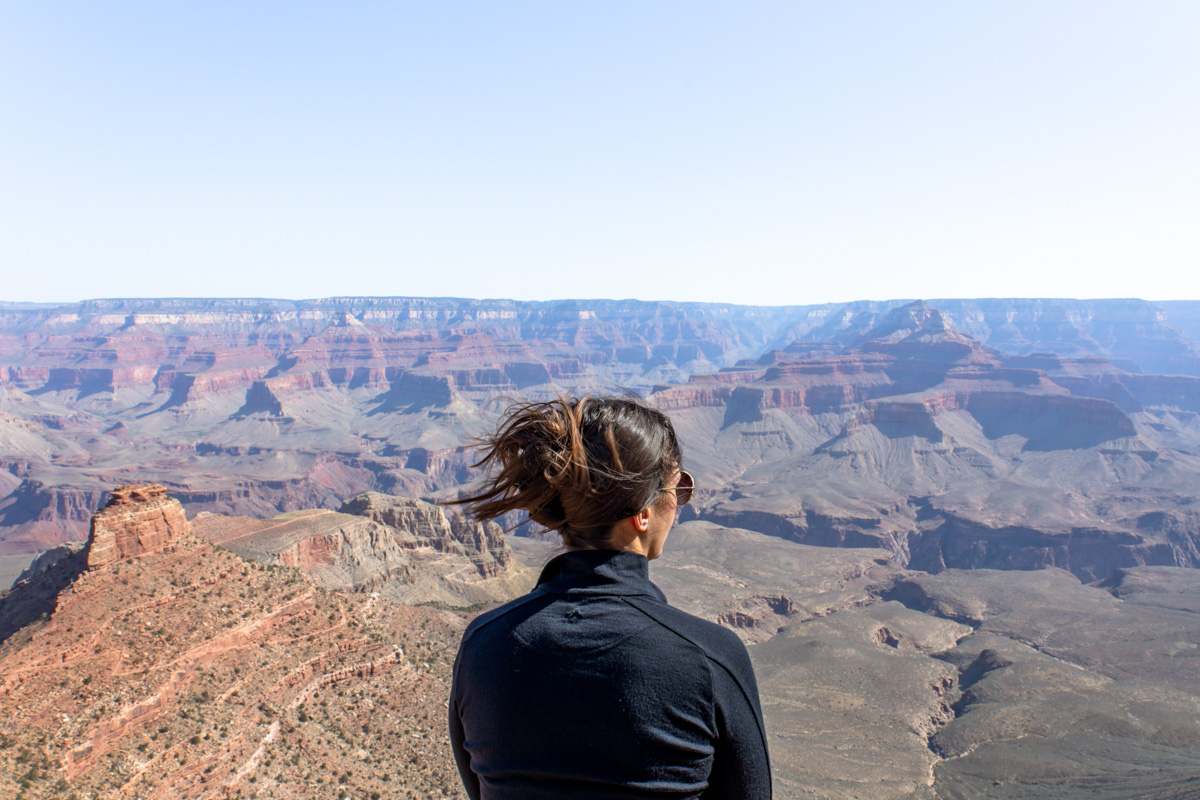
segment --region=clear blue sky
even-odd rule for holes
[[[526,298],[605,297],[791,303],[898,297],[1038,296],[1200,298],[1200,4],[1192,0],[1108,0],[681,2],[163,2],[0,0],[0,299],[50,301],[119,296],[220,296],[441,295]]]

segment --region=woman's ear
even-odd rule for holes
[[[650,522],[650,506],[647,506],[630,518],[631,523],[638,533],[645,533],[648,529]]]

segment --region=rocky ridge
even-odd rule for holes
[[[499,526],[466,519],[427,502],[368,492],[345,502],[339,512],[318,509],[290,512],[262,520],[202,513],[194,519],[194,534],[257,562],[299,569],[324,588],[360,592],[374,592],[393,602],[437,602],[452,606],[470,606],[510,598],[531,586],[533,577],[516,563]]]
[[[514,564],[513,555],[505,540],[501,527],[496,523],[471,520],[459,513],[447,515],[444,508],[419,500],[386,495],[376,492],[368,492],[346,501],[341,508],[340,512],[365,517],[393,529],[403,535],[402,546],[413,548],[429,547],[443,553],[454,553],[469,558],[482,578],[497,577]]]
[[[257,796],[333,799],[347,794],[417,798],[454,795],[458,779],[447,749],[443,707],[454,649],[466,621],[464,615],[386,602],[375,592],[330,592],[297,570],[245,560],[229,550],[167,523],[179,507],[155,486],[127,486],[114,491],[114,500],[96,514],[91,558],[82,549],[29,577],[0,600],[0,795],[17,798],[91,797],[218,798]]]

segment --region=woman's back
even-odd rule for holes
[[[451,732],[459,762],[479,784],[472,796],[496,800],[550,798],[754,798],[770,796],[769,771],[754,678],[743,646],[731,632],[670,607],[648,577],[645,557],[613,551],[588,550],[568,553],[550,562],[535,592],[475,620],[464,637],[451,700]]]

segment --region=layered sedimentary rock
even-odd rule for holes
[[[927,304],[916,303],[893,310],[837,350],[799,344],[676,387],[661,387],[650,399],[673,414],[702,487],[688,512],[724,525],[746,527],[812,544],[841,547],[874,546],[891,551],[906,564],[918,569],[975,568],[1032,569],[1056,565],[1087,579],[1102,578],[1114,569],[1139,565],[1200,566],[1200,530],[1190,509],[1200,502],[1195,488],[1200,468],[1181,445],[1192,436],[1195,414],[1188,409],[1191,378],[1131,374],[1100,358],[1071,359],[1045,354],[1010,357],[954,331],[945,314]]]
[[[1023,355],[1052,352],[1072,359],[1098,355],[1134,372],[1200,375],[1200,360],[1196,344],[1200,339],[1196,301],[1152,302],[1136,299],[1088,300],[1065,299],[932,299],[929,304],[940,310],[949,325],[968,336],[1008,355]],[[797,340],[854,344],[905,301],[859,301],[805,308],[775,340],[773,347],[781,347]]]
[[[493,425],[507,395],[536,399],[621,385],[654,388],[653,401],[675,418],[701,486],[686,513],[833,546],[872,544],[928,567],[1055,564],[1085,576],[1139,563],[1192,564],[1198,530],[1186,521],[1161,528],[1138,520],[1200,505],[1196,489],[1200,377],[1147,374],[1153,368],[1187,373],[1193,348],[1169,320],[1183,311],[1132,301],[962,301],[852,304],[762,309],[716,305],[602,301],[534,304],[499,301],[346,298],[320,301],[99,301],[66,308],[0,309],[0,553],[33,555],[85,535],[90,509],[111,485],[152,479],[167,486],[188,510],[264,518],[308,508],[339,509],[346,498],[368,492],[446,498],[475,477],[468,441]],[[477,574],[497,568],[477,555]]]
[[[381,592],[390,599],[406,602],[442,602],[452,605],[467,605],[510,598],[528,587],[532,577],[516,563],[499,526],[448,514],[439,506],[413,499],[367,492],[346,502],[338,512],[321,509],[301,510],[263,519],[202,513],[194,519],[195,535],[257,561],[299,569],[323,586],[333,589]]]
[[[402,369],[452,377],[455,386],[465,391],[518,389],[549,383],[559,377],[579,377],[598,368],[629,376],[666,367],[677,369],[693,363],[724,365],[761,347],[791,309],[749,309],[737,306],[613,301],[541,303],[413,298],[341,298],[323,301],[219,300],[90,301],[65,308],[27,306],[0,308],[0,374],[21,388],[115,392],[147,384],[177,393],[176,399],[194,401],[204,393],[279,375],[310,376],[307,380],[352,388],[385,385]]]
[[[106,569],[91,569],[70,555],[0,598],[0,797],[183,797],[216,800],[272,786],[286,794],[331,798],[347,786],[364,795],[438,796],[458,778],[446,743],[444,700],[449,688],[450,666],[465,620],[449,612],[387,604],[376,595],[320,590],[297,570],[255,563],[205,541],[189,537]]]
[[[460,514],[447,514],[443,507],[418,500],[369,492],[347,501],[340,509],[341,513],[362,516],[394,529],[402,546],[412,548],[429,547],[440,552],[461,555],[469,559],[482,578],[498,577],[513,564],[512,552],[505,541],[501,527],[493,522],[481,522],[467,519]]]
[[[169,496],[164,486],[151,484],[132,484],[115,487],[106,505],[93,515],[86,551],[88,569],[115,562],[159,552],[171,544],[178,541],[190,532],[190,526],[181,504]]]
[[[322,510],[307,510],[287,513],[266,519],[217,515],[205,512],[195,517],[194,528],[197,536],[257,561],[295,568],[309,575],[321,585],[331,588],[364,591],[377,589],[389,580],[412,581],[415,577],[413,559],[399,545],[390,529],[366,519]]]
[[[789,309],[602,301],[587,304],[404,298],[345,298],[302,302],[263,300],[96,300],[64,307],[0,306],[0,554],[35,553],[86,536],[91,510],[108,486],[150,479],[166,484],[192,513],[203,511],[259,516],[317,506],[336,509],[344,499],[368,490],[423,496],[468,480],[465,456],[447,469],[444,455],[475,435],[499,407],[486,405],[497,395],[540,394],[613,385],[648,385],[733,363],[761,349]]]

